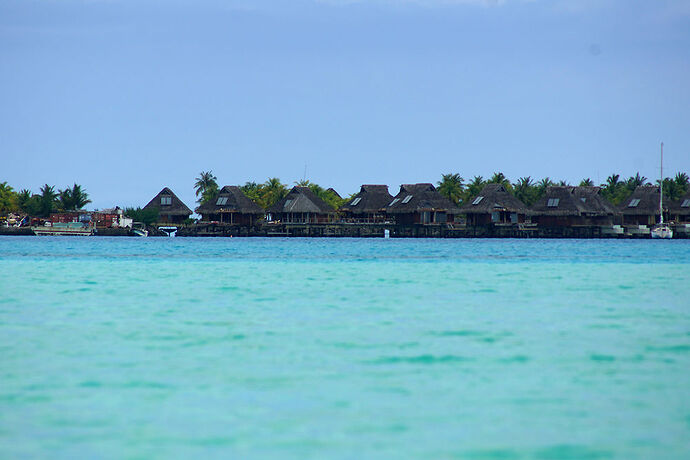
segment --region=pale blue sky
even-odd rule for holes
[[[307,165],[307,178],[345,194],[357,191],[361,183],[386,183],[395,193],[400,183],[437,181],[441,173],[458,172],[465,178],[502,171],[512,180],[525,175],[578,182],[584,176],[601,182],[613,172],[657,178],[659,142],[664,140],[666,175],[690,170],[690,2],[678,0],[486,1],[475,0],[279,1],[120,0],[98,1],[3,0],[0,9],[0,181],[36,191],[45,182],[64,188],[76,181],[86,187],[97,207],[143,205],[164,186],[170,186],[190,207],[194,207],[193,180],[200,170],[213,170],[222,186],[277,176],[289,184],[301,178]]]

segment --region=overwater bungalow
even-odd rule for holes
[[[615,209],[607,200],[600,195],[600,187],[551,186],[547,188],[545,194],[531,207],[532,215],[532,222],[540,225],[558,227],[591,226],[609,226],[613,224]]]
[[[678,223],[690,223],[690,191],[682,197],[677,201],[672,201],[668,202],[668,210],[669,216],[671,221]]]
[[[346,221],[366,223],[373,223],[384,222],[386,218],[384,208],[393,200],[393,196],[389,193],[387,185],[375,185],[367,184],[361,186],[360,192],[356,195],[348,202],[343,205],[339,210]]]
[[[180,224],[190,217],[192,212],[168,187],[164,187],[143,209],[157,209],[159,214],[158,222],[164,224]]]
[[[202,205],[197,208],[196,212],[201,215],[201,222],[218,222],[222,224],[226,224],[242,226],[253,226],[264,214],[264,210],[251,199],[247,197],[239,186],[224,186],[213,199]]]
[[[424,224],[442,224],[455,221],[455,217],[459,212],[459,208],[451,201],[440,194],[431,183],[418,183],[416,184],[404,184],[400,186],[400,191],[384,208],[385,214],[394,220],[397,225]]]
[[[627,225],[637,225],[654,226],[659,220],[659,205],[660,191],[659,186],[653,185],[643,185],[636,188],[632,195],[628,198],[618,207],[618,211],[622,218],[622,224]],[[667,204],[665,201],[664,207],[665,214],[667,210]]]
[[[467,216],[467,225],[481,225],[514,223],[524,223],[526,215],[530,213],[524,203],[507,191],[503,185],[499,184],[487,184],[477,196],[460,208],[461,212]]]
[[[272,221],[279,221],[285,223],[327,223],[335,220],[335,209],[316,195],[312,191],[309,187],[296,186],[281,200],[267,210],[267,220]]]

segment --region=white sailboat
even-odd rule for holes
[[[660,185],[660,198],[659,202],[660,218],[659,224],[654,227],[651,232],[651,237],[654,239],[672,239],[673,235],[673,232],[669,225],[664,223],[663,210],[663,141],[661,144],[661,152]]]

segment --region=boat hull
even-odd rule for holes
[[[38,227],[32,227],[33,233],[38,236],[93,236],[93,229],[87,228],[82,229],[80,228],[62,228],[43,226]]]
[[[651,234],[651,239],[673,239],[673,231],[667,226],[659,226],[652,229]]]

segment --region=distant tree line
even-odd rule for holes
[[[73,186],[60,190],[56,190],[55,187],[47,184],[41,187],[39,193],[35,194],[28,189],[23,189],[16,191],[10,186],[5,181],[0,184],[0,213],[23,213],[31,216],[44,217],[48,217],[51,212],[62,211],[74,211],[79,210],[91,202],[86,191],[79,185],[75,183]]]
[[[496,172],[487,181],[481,176],[474,176],[471,181],[467,182],[457,173],[443,174],[441,180],[437,183],[439,192],[457,204],[464,204],[473,200],[487,184],[500,184],[529,207],[542,197],[549,186],[568,186],[573,185],[565,181],[553,181],[547,177],[537,181],[533,180],[530,176],[521,177],[515,182],[511,183],[502,172]],[[621,178],[619,174],[613,174],[608,177],[605,183],[600,184],[603,196],[617,206],[625,201],[639,185],[652,185],[647,178],[638,173],[626,180]],[[663,183],[663,191],[666,198],[672,200],[677,200],[688,192],[690,180],[687,173],[679,173],[673,178],[664,178]],[[577,185],[582,186],[595,186],[594,182],[589,178],[585,178]],[[659,184],[658,180],[654,183]]]
[[[63,212],[79,210],[91,202],[88,193],[78,184],[59,190],[48,184],[41,187],[38,194],[26,189],[16,191],[6,182],[0,182],[0,214],[19,213],[40,217],[48,217],[51,212]],[[572,185],[565,181],[553,181],[548,177],[535,181],[531,176],[521,177],[516,182],[510,182],[502,172],[496,172],[486,180],[481,176],[475,176],[468,182],[458,173],[443,174],[437,184],[440,193],[459,205],[472,201],[487,184],[500,184],[529,207],[544,195],[548,187],[557,185],[564,186]],[[240,187],[246,195],[265,210],[286,196],[290,189],[289,185],[282,183],[279,178],[273,177],[262,183],[247,182]],[[625,201],[639,185],[652,185],[647,178],[638,173],[624,180],[619,174],[611,174],[601,186],[603,196],[617,206]],[[216,198],[220,189],[216,178],[211,171],[202,171],[195,180],[194,186],[198,204],[204,204]],[[671,200],[678,200],[690,190],[690,179],[687,173],[678,173],[672,178],[664,178],[663,183],[664,196]],[[293,185],[308,187],[319,197],[336,209],[350,200],[354,194],[342,198],[332,191],[304,178]],[[135,221],[150,224],[158,220],[158,210],[145,208],[125,208],[125,215],[132,217]],[[594,182],[589,178],[585,178],[577,185],[584,186],[593,186]]]

